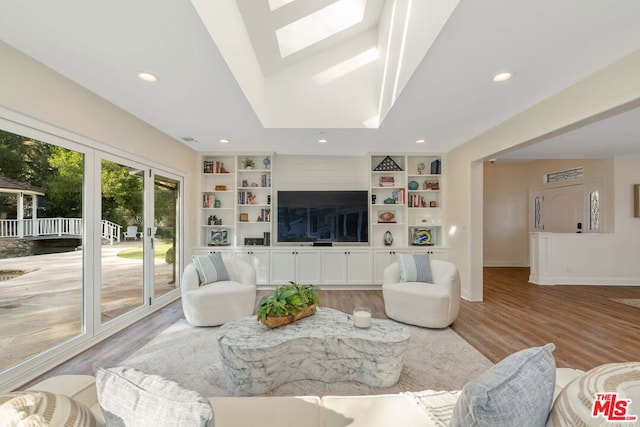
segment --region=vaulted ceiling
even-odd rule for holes
[[[635,0],[536,0],[192,0],[87,2],[82,0],[36,1],[0,0],[0,39],[198,151],[272,151],[289,154],[355,154],[391,151],[448,151],[640,48],[640,3]],[[640,154],[640,110],[636,109],[557,137],[508,156],[512,158],[557,156],[605,157],[613,153]],[[509,70],[514,76],[506,82],[492,82],[492,75]],[[158,76],[155,84],[140,80],[137,75],[144,70]],[[610,144],[621,141],[619,150],[601,150],[603,138]],[[312,16],[325,18],[314,23]]]

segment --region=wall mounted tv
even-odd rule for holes
[[[277,243],[314,243],[318,244],[349,243],[368,243],[369,228],[368,223],[368,191],[277,191]]]

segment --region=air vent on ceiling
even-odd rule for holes
[[[194,138],[189,136],[181,137],[181,139],[185,142],[199,142]]]

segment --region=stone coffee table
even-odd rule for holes
[[[275,329],[270,329],[258,322],[255,316],[242,318],[225,324],[219,330],[217,339],[227,385],[235,395],[250,395],[263,394],[287,382],[306,379],[326,382],[355,381],[378,387],[388,387],[397,383],[403,364],[404,353],[409,343],[410,333],[407,327],[389,320],[372,319],[371,328],[361,329],[354,326],[352,316],[333,309],[319,308],[314,315]]]

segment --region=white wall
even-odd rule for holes
[[[537,160],[533,161],[484,163],[483,214],[483,266],[529,266],[529,231],[531,231],[532,216],[529,207],[529,191],[568,185],[602,182],[605,190],[602,196],[602,210],[603,232],[614,232],[613,224],[615,201],[613,166],[614,159],[565,159],[561,160]],[[573,180],[554,183],[543,183],[543,176],[548,173],[556,172],[577,167],[584,167],[584,175]]]
[[[444,167],[447,172],[447,187],[456,191],[447,191],[445,198],[446,210],[445,223],[455,228],[455,233],[450,232],[449,240],[450,248],[449,259],[456,263],[460,271],[462,284],[462,294],[465,299],[476,301],[482,300],[482,257],[483,237],[482,216],[483,208],[482,197],[483,187],[482,160],[492,157],[497,153],[524,144],[533,143],[537,140],[578,127],[613,110],[634,108],[640,100],[640,49],[610,66],[592,75],[453,150],[444,157]]]
[[[191,149],[82,87],[4,43],[0,43],[0,106],[82,137],[84,142],[88,140],[94,141],[99,145],[108,145],[131,159],[154,163],[185,174],[185,188],[183,194],[185,198],[185,246],[187,258],[197,239],[196,233],[198,229],[195,219],[194,210],[198,202],[196,191],[189,191],[197,185],[197,168],[196,153]]]
[[[512,162],[506,163],[499,162],[492,164],[484,164],[483,171],[484,175],[483,230],[483,266],[529,266],[528,217],[528,192],[529,172],[528,163],[520,162]]]

